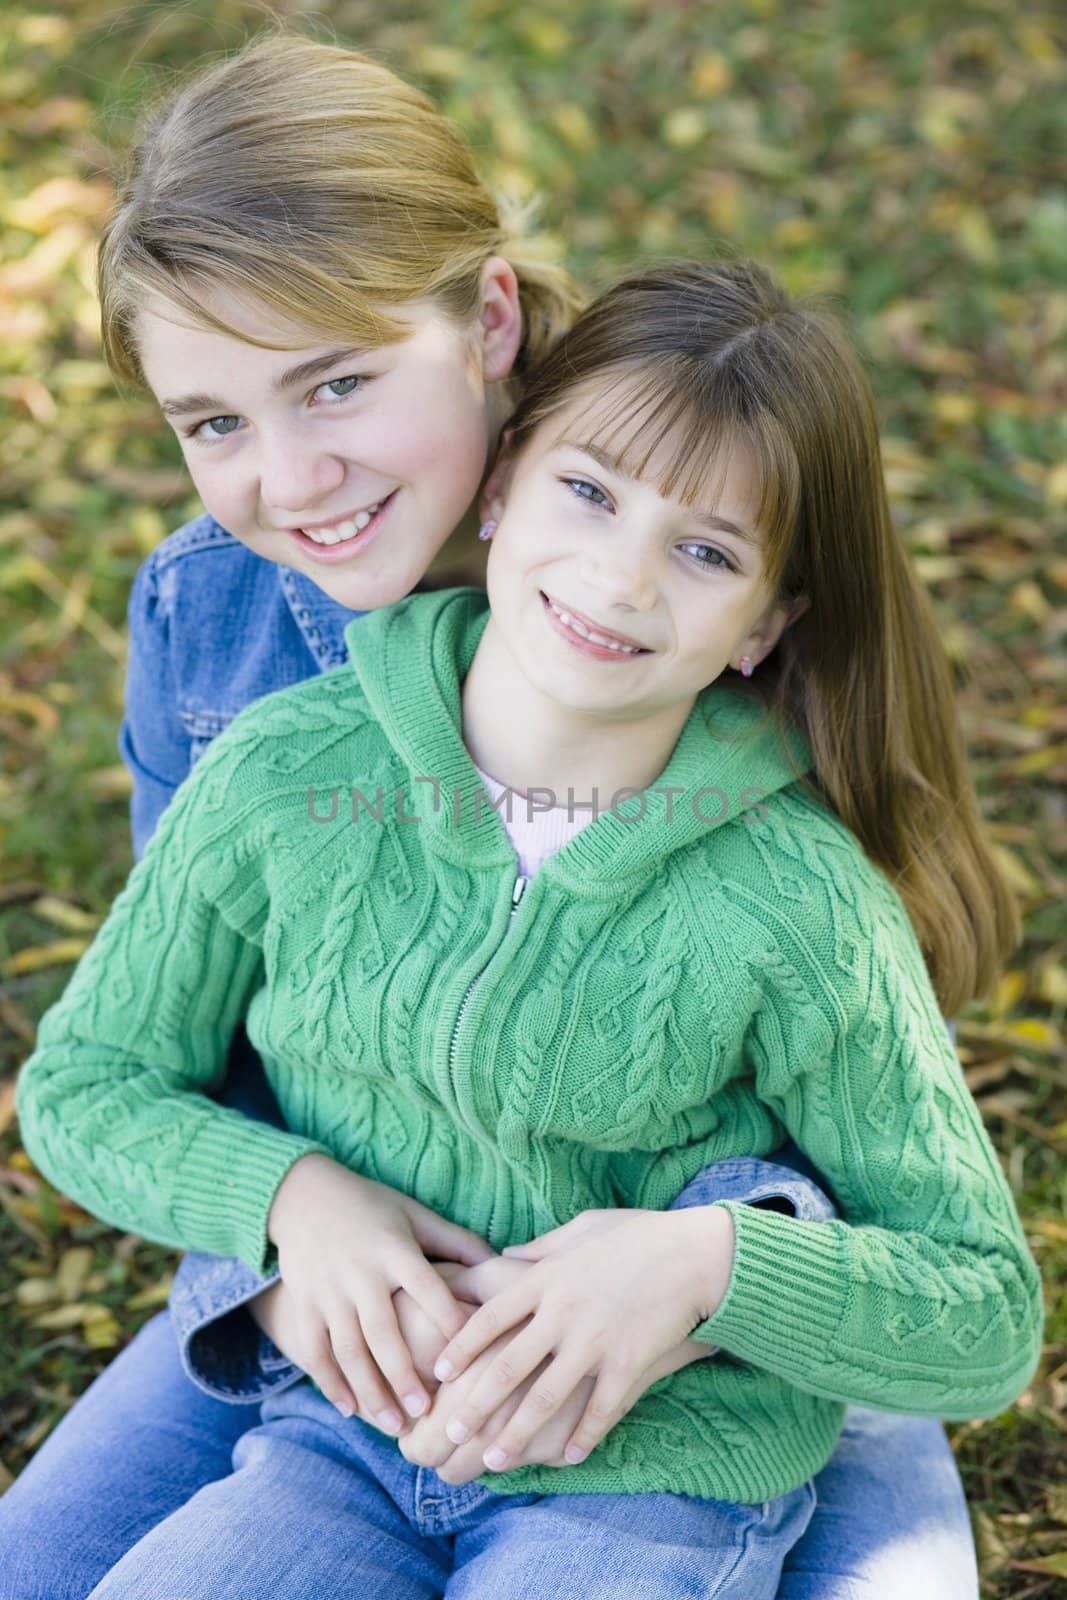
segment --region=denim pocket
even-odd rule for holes
[[[226,729],[235,717],[236,712],[220,712],[201,710],[195,710],[179,707],[179,715],[190,740],[190,766],[194,765],[215,738]]]

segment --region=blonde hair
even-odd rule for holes
[[[301,329],[375,346],[405,337],[407,328],[382,310],[429,296],[460,325],[470,324],[479,310],[481,269],[489,256],[503,252],[517,274],[524,332],[514,371],[517,379],[544,354],[580,308],[582,298],[564,270],[544,260],[508,228],[513,219],[481,180],[462,136],[426,96],[385,68],[354,51],[283,33],[255,40],[235,55],[200,72],[147,115],[120,180],[118,203],[101,242],[98,260],[104,354],[116,376],[144,384],[136,342],[136,313],[150,296],[173,304],[202,326],[233,334],[237,331],[204,304],[204,289],[217,286],[262,305]]]
[[[782,734],[798,725],[810,741],[815,771],[801,782],[839,815],[902,896],[945,1015],[988,992],[1020,935],[1018,908],[985,838],[967,765],[950,669],[933,612],[892,523],[884,480],[874,397],[860,360],[835,316],[815,303],[797,303],[757,264],[672,264],[630,276],[605,293],[582,315],[529,380],[505,435],[505,449],[520,451],[533,430],[573,399],[580,385],[598,389],[569,431],[577,444],[592,444],[640,477],[662,443],[678,443],[659,489],[689,501],[705,497],[735,443],[750,450],[759,478],[764,580],[783,607],[806,595],[811,605],[785,631],[753,677],[730,685],[762,701]]]

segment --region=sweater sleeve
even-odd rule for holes
[[[258,1272],[271,1261],[265,1224],[274,1193],[294,1161],[323,1146],[218,1105],[206,1095],[223,1077],[231,1035],[263,978],[262,937],[269,895],[252,836],[259,808],[243,799],[235,777],[253,743],[244,717],[213,745],[178,792],[60,1000],[44,1015],[35,1051],[21,1069],[16,1101],[24,1144],[34,1163],[55,1185],[104,1220],[164,1244],[241,1258]]]
[[[898,1411],[960,1419],[996,1414],[1014,1402],[1033,1374],[1041,1351],[1041,1284],[1006,1181],[946,1033],[922,955],[902,903],[885,879],[870,897],[835,897],[831,928],[821,948],[768,906],[776,937],[765,953],[763,999],[748,1035],[757,1091],[830,1183],[843,1220],[814,1223],[729,1202],[737,1240],[731,1280],[720,1307],[693,1333],[813,1394]]]

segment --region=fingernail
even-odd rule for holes
[[[484,1453],[483,1460],[486,1466],[495,1471],[501,1470],[506,1464],[509,1458],[506,1452],[497,1447],[492,1447]]]
[[[586,1458],[587,1452],[578,1446],[568,1445],[565,1449],[564,1454],[565,1460],[570,1464],[577,1464]]]
[[[440,1358],[435,1365],[434,1369],[434,1373],[439,1381],[445,1381],[453,1376],[454,1369],[451,1363],[443,1358]]]
[[[403,1425],[403,1418],[396,1410],[389,1408],[376,1413],[377,1419],[384,1429],[391,1432],[397,1432]]]
[[[422,1394],[414,1392],[403,1397],[403,1402],[406,1410],[410,1416],[417,1417],[422,1415],[426,1408],[426,1397]]]
[[[335,1403],[335,1407],[341,1415],[347,1419],[352,1417],[354,1413],[353,1408],[350,1402],[346,1400],[340,1400]]]
[[[446,1427],[446,1434],[453,1443],[460,1444],[466,1443],[471,1437],[470,1431],[459,1419],[451,1419]]]

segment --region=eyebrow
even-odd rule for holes
[[[288,369],[272,381],[270,386],[272,394],[279,394],[296,387],[324,373],[343,361],[365,355],[366,351],[357,347],[332,350]],[[229,414],[226,400],[204,393],[190,393],[179,397],[169,398],[161,402],[161,410],[167,417],[202,411]]]
[[[695,508],[689,508],[695,520],[711,531],[723,531],[733,535],[741,542],[756,550],[761,548],[760,540],[756,534],[717,513],[703,512]],[[626,476],[632,476],[623,461],[594,443],[564,438],[559,441],[557,448],[574,448],[588,455],[607,470]]]

